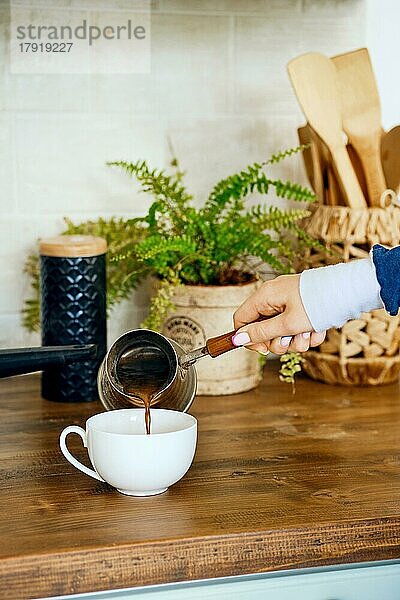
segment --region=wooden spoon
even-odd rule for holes
[[[381,149],[381,155],[384,173],[385,175],[387,188],[393,189],[396,193],[399,193],[400,189],[400,126],[396,126],[382,136]]]
[[[353,208],[365,208],[367,204],[349,158],[342,129],[340,106],[337,90],[335,67],[329,59],[320,53],[309,53],[298,57],[288,64],[289,76],[302,109],[311,126],[326,144],[330,151],[334,169],[343,189],[347,204]]]
[[[382,192],[387,188],[380,155],[381,131],[381,115],[379,95],[368,51],[366,47],[352,52],[336,56],[331,59],[337,71],[338,86],[340,99],[343,129],[348,137],[349,141],[357,153],[362,165],[366,180],[369,200],[371,206],[380,206],[380,199]]]

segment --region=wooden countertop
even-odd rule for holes
[[[56,404],[39,398],[39,375],[24,376],[0,381],[0,590],[4,598],[39,597],[309,566],[396,558],[400,557],[400,394],[398,385],[375,388],[350,388],[329,386],[301,378],[294,397],[289,386],[278,381],[275,364],[268,364],[264,383],[257,390],[235,396],[198,398],[190,411],[199,419],[199,442],[194,464],[184,479],[162,496],[143,498],[127,497],[79,472],[65,460],[58,448],[58,434],[67,424],[84,424],[87,417],[101,410],[100,404]],[[75,435],[68,442],[79,459],[86,460],[86,452]]]

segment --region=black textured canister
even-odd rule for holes
[[[70,361],[60,366],[45,369],[42,374],[42,396],[49,400],[65,402],[75,402],[98,400],[97,383],[98,369],[106,352],[106,274],[105,255],[107,248],[106,241],[96,236],[61,236],[40,241],[40,286],[42,346],[48,346],[96,344],[97,350],[95,359]]]

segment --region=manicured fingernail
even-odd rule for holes
[[[310,332],[305,332],[301,334],[302,336],[302,338],[307,339],[309,339],[311,334]]]
[[[268,349],[267,351],[263,351],[259,350],[258,353],[263,356],[267,356],[269,353]]]
[[[281,346],[286,347],[288,347],[292,339],[292,336],[286,336],[282,337],[280,342]]]
[[[248,333],[246,332],[242,332],[235,334],[232,338],[232,343],[236,346],[242,346],[248,344],[250,341],[250,337]]]

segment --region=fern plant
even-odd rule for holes
[[[195,208],[192,195],[188,192],[184,183],[184,175],[176,159],[172,160],[170,172],[151,168],[144,159],[136,162],[112,161],[109,165],[136,179],[142,192],[150,195],[153,201],[146,215],[135,219],[102,219],[76,224],[67,219],[64,233],[100,235],[108,241],[108,304],[109,308],[128,296],[132,289],[151,274],[160,280],[158,291],[152,299],[148,316],[143,325],[157,330],[173,305],[173,292],[177,285],[220,285],[241,283],[255,279],[266,264],[279,274],[294,271],[296,257],[301,255],[305,246],[313,246],[318,243],[309,237],[299,224],[309,213],[306,208],[284,210],[268,204],[265,199],[272,189],[278,197],[305,203],[311,203],[315,198],[310,190],[290,181],[285,182],[271,176],[272,165],[287,157],[302,151],[304,146],[299,147],[275,154],[267,162],[251,164],[241,171],[223,179],[216,184],[200,208]],[[39,330],[39,306],[38,257],[33,255],[27,259],[26,270],[30,275],[35,297],[26,302],[24,310],[24,325],[31,330]],[[245,206],[250,193],[259,196],[259,202],[251,206]]]

